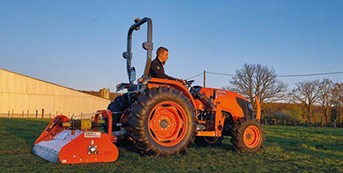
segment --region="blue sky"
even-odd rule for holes
[[[188,78],[200,73],[204,70],[215,72],[232,74],[245,63],[260,64],[275,68],[278,75],[343,71],[343,1],[323,0],[281,1],[277,0],[263,1],[174,1],[41,1],[10,1],[0,0],[0,68],[12,71],[76,89],[91,90],[97,90],[104,87],[114,89],[116,84],[128,81],[125,66],[126,62],[122,57],[122,52],[126,50],[126,43],[127,31],[135,18],[147,16],[153,19],[153,40],[155,51],[160,45],[169,48],[169,59],[165,67],[167,74],[181,78]],[[145,64],[146,54],[140,45],[146,40],[146,26],[139,31],[134,33],[133,42],[133,64],[137,70],[137,76],[141,76]],[[290,78],[279,78],[291,86],[300,81],[329,78],[336,82],[343,82],[343,74],[338,75]],[[214,87],[222,87],[228,85],[230,77],[207,74],[207,86]],[[202,77],[197,77],[195,84],[202,84]]]

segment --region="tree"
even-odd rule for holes
[[[303,115],[303,109],[296,104],[293,104],[293,106],[289,111],[289,116],[292,122],[293,121],[294,121],[299,124],[300,123],[304,123],[305,121],[303,116],[300,115]]]
[[[323,79],[319,84],[319,101],[322,108],[322,111],[325,119],[325,123],[326,125],[328,121],[328,117],[330,113],[330,109],[333,103],[333,98],[332,92],[334,84],[331,80],[327,79]]]
[[[320,93],[319,86],[319,80],[315,80],[313,81],[308,81],[296,83],[296,86],[289,95],[290,95],[291,100],[296,103],[298,103],[300,102],[303,108],[306,112],[306,113],[307,114],[302,116],[306,116],[311,123],[312,123],[313,115],[313,105],[318,102],[319,96],[320,98],[319,91]]]
[[[244,64],[242,69],[236,71],[236,75],[232,79],[230,82],[231,85],[225,88],[230,90],[241,94],[247,96],[255,108],[256,108],[254,98],[256,95],[259,99],[262,107],[264,102],[268,102],[274,101],[283,97],[285,92],[287,91],[287,85],[281,81],[277,80],[277,77],[274,68],[269,68],[260,64]]]

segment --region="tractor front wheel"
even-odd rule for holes
[[[147,155],[160,155],[167,156],[182,153],[193,143],[196,132],[196,121],[195,110],[188,98],[184,96],[182,92],[171,88],[163,87],[151,89],[141,96],[137,100],[133,106],[129,120],[130,130],[130,136],[134,139],[136,148],[139,149],[142,154]]]
[[[247,152],[252,153],[257,152],[263,148],[263,144],[265,140],[264,135],[264,133],[261,125],[256,119],[250,118],[240,118],[236,123],[233,128],[231,141],[234,145],[234,149],[241,152]]]

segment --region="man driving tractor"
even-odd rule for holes
[[[250,101],[242,95],[227,90],[197,86],[191,86],[194,81],[187,81],[171,77],[165,74],[164,65],[168,58],[168,49],[162,47],[158,48],[156,58],[151,63],[153,46],[152,37],[152,20],[146,17],[142,19],[136,19],[134,24],[130,28],[128,33],[127,50],[123,55],[127,62],[127,70],[130,83],[121,83],[116,86],[117,92],[126,89],[125,93],[116,97],[109,105],[107,110],[99,110],[90,118],[83,118],[83,115],[69,117],[57,114],[35,142],[32,152],[42,158],[54,163],[60,162],[64,164],[102,162],[114,162],[118,156],[118,148],[113,144],[119,140],[126,139],[130,140],[142,155],[165,156],[177,155],[186,152],[188,147],[195,142],[199,145],[221,145],[224,136],[231,136],[231,142],[235,150],[242,152],[254,153],[261,150],[265,141],[263,129],[260,123],[261,110],[258,98],[256,95],[256,117],[253,112]],[[143,42],[143,47],[147,52],[147,60],[143,76],[135,83],[135,68],[131,66],[132,54],[132,34],[134,30],[139,30],[140,26],[147,22],[147,42]],[[104,127],[103,132],[97,128]],[[173,80],[181,81],[184,85]]]
[[[186,83],[186,81],[182,79],[174,78],[165,74],[164,67],[164,66],[166,62],[169,57],[168,56],[168,49],[164,47],[159,47],[156,52],[156,57],[151,63],[149,74],[149,76],[153,77],[158,78],[168,79],[175,80],[179,81],[184,84]]]

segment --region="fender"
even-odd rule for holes
[[[256,104],[256,109],[257,115],[256,113],[256,118],[260,123],[261,113],[261,109],[259,100],[257,96],[255,96]]]
[[[143,83],[147,82],[147,87],[150,89],[156,87],[166,86],[167,87],[172,87],[176,89],[181,91],[186,97],[190,99],[192,105],[195,109],[196,112],[195,112],[197,115],[196,104],[192,96],[188,90],[181,82],[172,80],[157,78],[145,78],[145,80]]]

